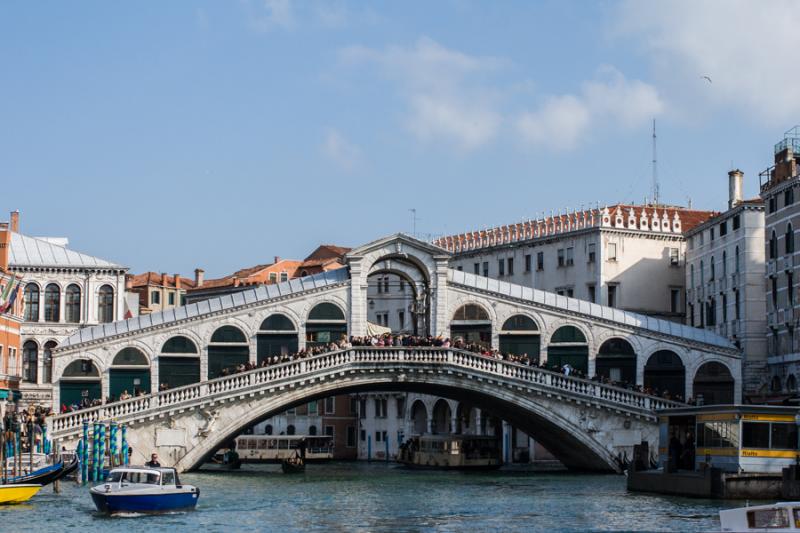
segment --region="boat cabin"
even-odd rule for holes
[[[162,486],[180,486],[180,484],[176,470],[174,468],[156,467],[132,467],[116,468],[112,469],[105,481],[106,484],[117,483],[121,486],[136,484],[142,484]]]
[[[745,507],[720,511],[721,530],[734,532],[759,531],[800,531],[800,506],[795,502],[788,502],[768,505]]]
[[[709,465],[727,472],[739,472],[780,474],[784,467],[794,465],[800,456],[800,445],[798,429],[800,425],[800,408],[792,407],[748,405],[720,405],[659,410],[659,461],[666,471],[689,470],[700,471]]]

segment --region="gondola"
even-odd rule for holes
[[[283,460],[281,464],[282,471],[287,474],[297,473],[301,473],[305,471],[305,460],[301,456],[297,455],[296,456],[289,458]]]
[[[66,464],[62,461],[39,469],[29,474],[6,478],[6,485],[34,484],[44,486],[64,477],[78,468],[78,461],[76,456],[70,463]]]

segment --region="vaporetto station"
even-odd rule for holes
[[[658,450],[657,408],[679,406],[676,402],[535,367],[526,366],[451,348],[351,348],[222,377],[221,368],[242,362],[261,363],[274,343],[291,339],[299,349],[347,336],[367,335],[367,278],[381,272],[399,275],[413,288],[420,335],[489,339],[493,349],[513,342],[527,346],[529,356],[549,365],[565,363],[585,368],[589,376],[611,364],[628,367],[638,383],[670,391],[673,398],[703,397],[718,402],[741,402],[741,353],[726,339],[707,331],[450,269],[448,251],[400,233],[359,247],[348,254],[345,268],[199,302],[164,312],[82,329],[65,341],[54,353],[54,408],[74,402],[87,393],[104,398],[136,383],[157,391],[157,383],[170,382],[171,389],[50,418],[50,434],[68,448],[76,445],[84,421],[111,420],[126,424],[134,462],[142,462],[151,451],[158,451],[163,461],[186,471],[197,467],[220,446],[251,425],[304,402],[336,394],[365,391],[406,390],[466,400],[504,418],[539,441],[570,468],[615,471],[632,455],[632,446],[644,440]]]

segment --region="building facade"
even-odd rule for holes
[[[178,274],[170,276],[165,273],[146,272],[142,274],[126,276],[126,290],[137,295],[138,299],[138,314],[142,315],[174,308],[186,305],[186,294],[187,290],[194,288],[195,284],[193,280],[183,277]]]
[[[68,241],[64,238],[35,238],[20,233],[19,213],[14,211],[11,215],[10,233],[9,270],[22,278],[24,306],[21,328],[21,403],[26,404],[50,404],[53,398],[52,383],[52,351],[66,338],[85,326],[109,323],[125,318],[125,276],[127,268],[109,261],[75,251],[67,247]]]
[[[762,394],[767,383],[766,306],[764,275],[764,202],[760,199],[742,200],[743,173],[737,169],[729,172],[729,209],[686,232],[687,243],[686,260],[687,313],[686,324],[693,326],[708,329],[731,339],[743,351],[743,384],[746,395]]]
[[[800,141],[800,126],[787,132],[783,140],[774,146],[774,164],[760,174],[760,192],[765,205],[765,245],[766,267],[765,271],[767,320],[767,342],[771,392],[795,394],[797,390],[797,380],[800,376],[800,348],[795,330],[800,323],[800,300],[797,290],[797,281],[800,274],[800,254],[797,250],[796,232],[800,225]]]
[[[684,281],[685,232],[706,221],[717,213],[667,206],[618,205],[601,209],[594,209],[501,227],[439,238],[433,242],[453,253],[451,268],[608,306],[676,321],[683,321],[685,312]]]
[[[8,223],[0,223],[0,420],[4,416],[7,410],[13,410],[20,396],[19,390],[21,373],[20,328],[21,330],[23,304],[21,294],[22,289],[19,278],[8,270],[8,265],[11,235]]]

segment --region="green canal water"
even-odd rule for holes
[[[741,505],[734,502],[719,502],[627,493],[624,476],[513,472],[466,473],[407,470],[389,464],[335,463],[309,466],[305,474],[284,475],[277,466],[246,466],[239,472],[200,472],[182,475],[182,482],[200,487],[201,495],[196,511],[157,516],[106,517],[96,514],[87,488],[64,482],[61,494],[55,494],[48,486],[26,505],[0,507],[0,532],[102,531],[107,532],[190,531],[201,533],[231,531],[407,532],[516,531],[712,531],[719,526],[718,509]]]

